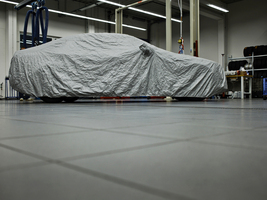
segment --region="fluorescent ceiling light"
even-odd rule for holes
[[[0,0],[0,2],[9,3],[10,4],[17,5],[19,3],[17,2],[13,2],[4,0]]]
[[[100,22],[107,23],[115,25],[115,22],[110,21],[106,20],[99,19],[85,16],[69,13],[55,10],[51,9],[47,9],[50,10],[48,11],[53,13],[62,14],[68,16],[84,19]],[[129,25],[123,24],[124,27],[126,27],[139,30],[146,31],[146,29],[142,28]],[[0,0],[0,2],[2,2],[10,4],[16,5],[19,3],[17,2],[13,2],[4,0]],[[30,8],[33,7],[29,5],[25,6]]]
[[[124,5],[110,1],[104,0],[97,0],[108,4],[114,5],[120,7],[124,7]]]
[[[49,12],[60,14],[73,17],[84,19],[96,21],[106,23],[115,24],[115,22],[105,20],[89,17],[80,15],[64,12],[51,9],[49,9]]]
[[[215,5],[211,4],[208,4],[206,5],[215,9],[219,10],[223,12],[229,12],[229,10],[225,9]]]
[[[89,6],[84,7],[78,10],[82,11],[95,7],[99,5],[103,4],[103,2],[98,2],[100,3],[96,3]]]
[[[139,30],[146,31],[146,29],[132,26],[130,25],[122,24],[123,27],[126,27],[135,29]]]
[[[157,14],[152,12],[146,11],[132,7],[127,8],[131,10],[132,10],[146,14],[154,16],[161,18],[167,19],[165,18],[167,17],[159,14]],[[106,0],[99,0],[97,1],[103,2],[108,4],[113,5],[120,7],[124,7],[126,6],[118,3],[117,3]],[[173,18],[170,20],[181,23],[181,20],[175,19]]]

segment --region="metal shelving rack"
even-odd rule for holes
[[[5,80],[5,99],[19,99],[19,92],[18,92],[12,88],[10,84],[9,83],[9,77],[6,77]]]
[[[267,54],[263,55],[260,55],[254,56],[254,52],[252,52],[252,56],[243,57],[231,58],[233,57],[228,57],[228,64],[230,61],[237,60],[251,60],[252,69],[245,69],[245,71],[252,71],[252,75],[250,76],[234,76],[237,77],[241,77],[241,99],[244,99],[244,94],[249,94],[250,96],[250,100],[252,97],[252,80],[255,71],[262,71],[266,70],[267,72],[267,68],[258,69],[254,69],[254,62],[255,58],[267,57]],[[244,77],[248,78],[249,80],[249,92],[245,92],[244,89]],[[229,78],[231,78],[231,76],[226,76]]]
[[[260,71],[267,70],[267,68],[259,69],[254,69],[253,63],[254,63],[255,58],[266,57],[267,57],[267,54],[263,55],[260,55],[254,56],[254,52],[253,51],[252,56],[243,57],[231,58],[233,57],[228,57],[228,61],[227,63],[231,62],[229,61],[238,60],[251,60],[252,68],[253,69],[245,69],[245,71],[252,71],[252,76],[254,76],[254,71]]]

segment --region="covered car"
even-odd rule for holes
[[[173,53],[156,47],[135,37],[124,34],[102,33],[95,33],[91,34],[83,34],[62,38],[39,46],[16,52],[12,59],[9,74],[10,85],[16,90],[20,92],[31,96],[44,98],[91,97],[159,96],[182,97],[205,98],[221,93],[227,89],[227,83],[223,68],[217,63],[206,59]]]

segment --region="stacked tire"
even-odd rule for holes
[[[254,52],[254,56],[265,55],[266,55],[266,57],[255,58],[253,63],[254,69],[260,69],[267,68],[267,49],[267,45],[258,45],[260,46],[255,46],[245,47],[243,52],[245,57],[250,56],[252,56]],[[263,78],[267,77],[267,71],[265,70],[254,71],[254,78]]]
[[[260,69],[267,68],[267,57],[265,58],[256,58],[254,61],[254,69]],[[254,73],[254,77],[257,78],[266,78],[267,76],[267,71],[265,70],[261,70],[259,71],[255,71]]]
[[[245,47],[243,51],[243,53],[245,57],[250,56],[252,56],[253,51],[254,53],[255,47],[251,46],[249,47]]]
[[[267,68],[267,57],[265,58],[255,58],[254,63],[254,68],[257,69]]]
[[[266,55],[267,53],[267,45],[258,45],[260,46],[255,46],[245,47],[243,51],[243,53],[245,57],[249,56],[253,56],[252,55],[254,52],[254,56],[261,55]]]
[[[254,74],[254,78],[267,78],[267,71],[265,70],[263,71],[255,71]]]
[[[240,70],[241,67],[245,67],[246,63],[247,64],[249,63],[245,60],[240,60],[242,61],[233,61],[229,62],[228,67],[230,71],[233,71]]]
[[[255,46],[254,53],[255,56],[260,55],[266,55],[267,53],[267,45],[263,45],[259,46]]]

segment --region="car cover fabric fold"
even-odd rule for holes
[[[16,90],[22,93],[37,97],[48,97],[52,98],[67,97],[134,96],[157,96],[190,97],[204,98],[221,93],[227,89],[227,83],[223,68],[217,63],[206,59],[194,57],[186,55],[181,55],[163,50],[132,36],[123,34],[101,33],[94,33],[92,34],[83,34],[62,38],[39,46],[16,52],[11,61],[9,76],[9,80],[12,87]]]

